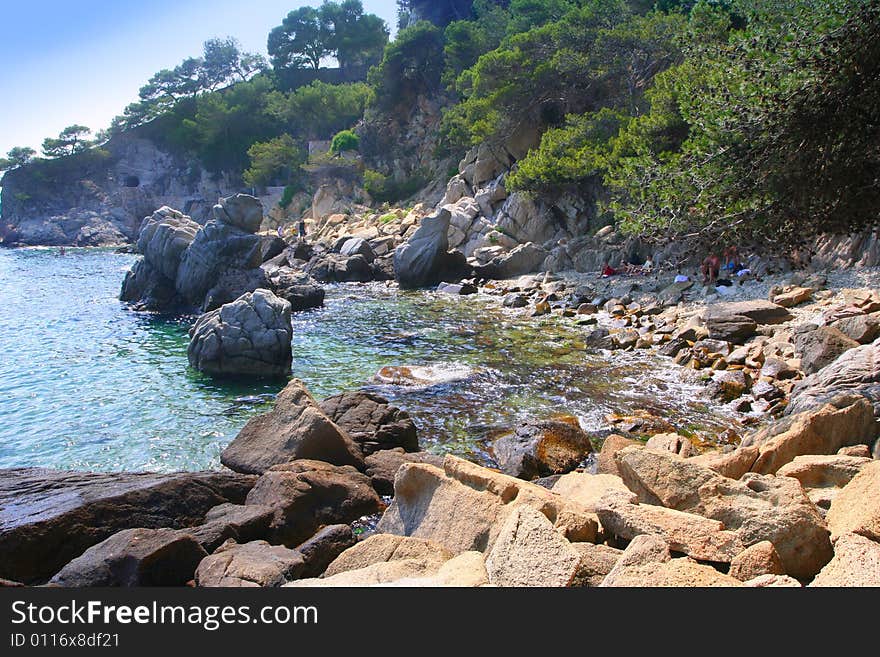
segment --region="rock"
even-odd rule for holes
[[[856,445],[854,446],[844,447],[837,451],[837,455],[868,458],[872,457],[870,445]]]
[[[357,541],[350,525],[342,524],[325,526],[312,537],[297,547],[296,551],[301,554],[306,566],[301,574],[302,578],[317,577],[324,573],[329,565],[346,550],[354,546]]]
[[[785,396],[780,388],[764,380],[758,380],[753,386],[751,392],[751,396],[758,400],[772,401],[781,399]]]
[[[441,565],[436,574],[422,577],[412,577],[402,578],[391,583],[392,586],[407,587],[447,587],[466,588],[480,587],[490,585],[483,554],[472,550],[456,556]]]
[[[258,198],[244,194],[239,194],[221,199],[213,209],[214,218],[218,221],[240,229],[248,233],[256,233],[260,228],[263,218],[263,207]]]
[[[779,358],[766,358],[759,374],[763,377],[767,377],[780,380],[784,380],[793,378],[797,376],[798,371],[787,363],[786,361]]]
[[[578,504],[536,485],[486,469],[447,454],[443,469],[426,464],[404,464],[398,471],[395,483],[395,498],[378,525],[378,531],[436,541],[455,553],[476,550],[483,552],[491,550],[502,524],[516,503],[527,504],[554,518],[555,527],[571,541],[590,541],[595,539],[598,526],[595,516]]]
[[[372,263],[377,257],[373,249],[367,241],[361,238],[351,238],[342,245],[340,252],[343,256],[352,257],[356,255],[362,256],[368,263]]]
[[[454,284],[450,283],[440,283],[437,288],[437,292],[457,296],[463,296],[476,294],[478,292],[478,288],[474,285],[467,283]]]
[[[809,410],[829,401],[841,393],[854,393],[866,397],[875,407],[875,416],[880,416],[880,344],[876,341],[872,344],[857,347],[846,351],[839,358],[816,373],[809,376],[797,384],[791,392],[789,404],[784,414],[789,415]]]
[[[744,545],[734,532],[726,530],[723,523],[697,515],[653,505],[632,503],[628,495],[615,493],[606,496],[598,502],[596,511],[605,534],[627,540],[646,534],[661,536],[671,549],[701,560],[723,563],[728,563],[744,549]]]
[[[880,544],[863,536],[852,533],[845,533],[838,538],[834,547],[834,557],[819,573],[809,586],[814,587],[880,587]]]
[[[466,269],[463,254],[451,255],[448,251],[448,232],[451,215],[448,209],[442,209],[434,214],[423,218],[419,227],[407,241],[395,249],[394,258],[395,277],[402,288],[414,288],[435,285],[443,279],[445,274]]]
[[[731,562],[729,575],[743,582],[747,582],[763,575],[784,575],[784,567],[781,560],[772,543],[768,541],[762,541],[749,547],[735,557]]]
[[[364,516],[380,512],[384,509],[384,505],[373,489],[368,478],[350,466],[335,466],[319,461],[299,460],[287,464],[275,466],[262,475],[248,495],[245,503],[273,507],[276,511],[270,527],[272,541],[295,547],[310,538],[324,525],[350,523]]]
[[[509,513],[486,560],[486,567],[490,583],[497,586],[520,587],[566,587],[570,585],[578,571],[581,559],[580,555],[565,538],[560,535],[545,515],[527,505],[519,505]]]
[[[879,433],[874,419],[872,406],[863,398],[842,394],[832,402],[812,411],[807,411],[784,418],[746,437],[741,443],[742,447],[757,446],[758,455],[750,471],[771,475],[798,456],[812,454],[835,454],[842,446],[870,443]]]
[[[124,529],[133,528],[182,528],[200,524],[208,510],[225,502],[242,503],[255,481],[254,477],[222,472],[162,474],[120,473],[113,474],[37,469],[0,470],[0,576],[29,584],[44,581],[85,550]]]
[[[838,330],[827,326],[822,326],[813,330],[797,333],[794,339],[797,352],[801,359],[801,369],[807,374],[814,374],[834,361],[845,352],[859,346],[859,343],[851,339]]]
[[[779,294],[772,297],[772,302],[785,308],[790,308],[802,304],[811,299],[815,290],[811,288],[800,287],[796,287],[788,291]]]
[[[777,304],[768,301],[753,300],[720,304],[716,304],[713,308],[719,311],[720,316],[743,316],[759,324],[779,324],[790,320],[794,317],[787,309]]]
[[[228,304],[232,303],[244,295],[259,289],[269,289],[270,283],[266,273],[261,267],[247,270],[231,270],[220,274],[213,287],[207,291],[200,308],[203,313],[207,313]]]
[[[173,282],[163,276],[144,259],[137,262],[125,276],[120,295],[120,300],[131,304],[134,310],[163,310],[176,307],[183,304],[178,295]]]
[[[812,577],[832,557],[828,530],[819,512],[806,495],[798,481],[788,477],[777,477],[748,473],[739,481],[726,478],[707,468],[666,453],[628,447],[616,455],[622,479],[641,501],[695,514],[722,522],[726,529],[736,533],[745,547],[768,539],[775,546],[789,575],[800,578]]]
[[[748,391],[751,385],[751,379],[746,373],[741,370],[723,370],[714,372],[711,384],[712,394],[716,397],[728,402],[738,399]]]
[[[626,549],[618,562],[602,583],[601,587],[718,587],[742,586],[740,582],[734,578],[720,573],[711,567],[699,564],[689,559],[671,559],[668,548],[663,540],[656,536],[643,535],[635,538]]]
[[[840,319],[831,323],[830,327],[839,331],[851,339],[863,345],[871,343],[880,336],[880,319],[874,315],[861,314]]]
[[[765,574],[744,582],[745,587],[758,588],[781,587],[802,588],[799,581],[786,575]]]
[[[717,340],[722,340],[740,344],[747,339],[755,335],[757,331],[757,323],[753,320],[747,317],[740,315],[727,314],[723,313],[711,314],[706,318],[706,326],[709,338]]]
[[[493,452],[501,470],[506,474],[528,480],[571,471],[581,463],[592,450],[589,436],[578,426],[568,422],[557,420],[546,420],[542,421],[531,421],[518,425],[513,433],[502,437],[493,443]]]
[[[634,446],[640,446],[644,443],[615,434],[611,434],[604,439],[599,455],[597,458],[597,473],[602,474],[620,475],[615,457],[617,452],[627,447]]]
[[[369,456],[377,451],[401,447],[408,452],[418,452],[419,446],[416,426],[409,414],[390,404],[387,399],[371,392],[357,391],[344,393],[326,399],[319,403],[320,409],[357,444],[364,456]]]
[[[685,458],[692,456],[695,452],[693,445],[689,439],[674,433],[663,433],[652,436],[645,444],[645,448],[671,452]]]
[[[689,462],[706,467],[728,478],[737,479],[750,470],[758,455],[758,447],[742,447],[726,452],[710,452],[689,458]]]
[[[239,544],[230,540],[200,562],[195,574],[196,585],[200,587],[278,587],[300,577],[304,570],[305,564],[302,556],[298,551],[260,541]]]
[[[503,306],[509,308],[520,308],[528,306],[528,298],[518,293],[511,293],[504,296],[502,303]]]
[[[666,306],[678,304],[684,297],[684,292],[693,286],[693,281],[684,281],[679,283],[674,283],[661,290],[657,296],[658,303]]]
[[[673,338],[662,345],[658,351],[661,355],[673,358],[681,352],[689,347],[688,342],[682,338]]]
[[[872,462],[871,458],[837,455],[826,456],[822,455],[805,455],[798,457],[778,470],[777,475],[792,477],[800,481],[804,489],[833,487],[842,488],[848,484],[864,467]]]
[[[393,496],[394,492],[394,482],[398,469],[405,463],[426,463],[443,468],[443,457],[424,452],[412,453],[405,453],[403,449],[398,449],[378,451],[365,458],[366,474],[371,478],[371,482],[375,490],[381,495]]]
[[[201,306],[207,294],[222,276],[228,276],[230,272],[243,271],[259,268],[262,263],[262,246],[260,236],[252,234],[234,226],[212,220],[199,230],[193,241],[183,254],[177,272],[175,287],[180,295],[196,307]]]
[[[529,241],[516,247],[508,253],[497,256],[486,265],[475,268],[475,274],[479,277],[493,279],[504,279],[511,278],[536,271],[541,267],[548,254],[546,250]]]
[[[208,553],[212,552],[229,539],[233,539],[237,542],[244,543],[264,537],[268,534],[270,523],[274,515],[274,509],[255,505],[250,506],[225,503],[215,507],[206,514],[204,524],[186,529],[187,533],[194,537]]]
[[[187,353],[190,365],[200,371],[216,376],[284,377],[290,374],[292,361],[292,343],[291,305],[268,290],[259,289],[252,293],[247,293],[235,301],[200,317],[190,332],[191,338]]]
[[[350,256],[333,253],[323,253],[313,257],[303,270],[318,281],[326,283],[337,282],[367,282],[374,279],[375,273],[370,263],[364,256],[357,254]]]
[[[388,563],[398,561],[417,561],[421,570],[426,564],[434,564],[438,566],[452,558],[453,554],[441,545],[425,540],[388,534],[374,534],[343,552],[330,564],[325,573],[325,577],[331,577],[340,573],[360,570],[381,563]]]
[[[624,552],[603,544],[596,545],[591,543],[574,543],[570,545],[580,554],[581,560],[576,574],[571,584],[574,587],[597,587],[601,585],[605,578],[612,570]]]
[[[874,541],[880,541],[880,491],[880,461],[875,461],[862,467],[860,471],[837,495],[831,503],[826,518],[833,539],[848,533],[860,534]]]
[[[554,492],[564,497],[574,500],[590,512],[596,512],[601,499],[609,493],[617,492],[626,495],[631,501],[635,501],[635,497],[626,487],[622,480],[618,476],[609,474],[592,474],[577,472],[563,475],[556,480],[550,488]]]
[[[269,286],[277,296],[290,303],[292,313],[322,306],[325,298],[325,290],[306,274],[298,272],[286,267],[281,267],[268,273],[267,278]]]
[[[157,272],[171,282],[175,281],[182,256],[202,227],[189,217],[167,206],[164,206],[143,220],[137,242],[137,249]]]
[[[66,565],[49,581],[52,585],[68,587],[91,587],[182,586],[191,580],[198,564],[208,554],[193,537],[172,529],[148,529],[136,528],[123,530],[89,548],[81,555]]]
[[[337,465],[352,465],[361,470],[364,466],[360,450],[347,434],[324,413],[300,381],[294,379],[277,395],[273,411],[251,418],[221,455],[221,462],[232,470],[260,475],[272,466],[300,459],[314,459]]]

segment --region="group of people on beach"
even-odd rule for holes
[[[306,226],[304,218],[300,218],[297,224],[297,231],[299,240],[304,241],[306,237]],[[278,237],[284,238],[284,231],[282,226],[279,226],[277,230]]]
[[[729,286],[733,284],[730,278],[734,277],[741,277],[751,272],[743,264],[736,246],[730,246],[724,249],[721,258],[714,252],[710,253],[701,263],[702,284],[707,285],[724,285]],[[629,275],[650,275],[654,270],[654,265],[650,257],[641,265],[628,262],[617,268],[612,268],[606,260],[600,274],[603,278],[620,274]],[[687,276],[679,273],[675,282],[681,282],[689,280]]]

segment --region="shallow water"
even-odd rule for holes
[[[0,250],[0,467],[38,466],[101,470],[174,470],[218,467],[220,452],[250,417],[267,409],[282,383],[218,383],[187,368],[187,331],[194,318],[172,318],[132,312],[117,299],[122,277],[137,257],[105,250],[69,249],[63,257],[54,249]],[[732,421],[716,410],[696,383],[683,384],[679,371],[663,361],[642,355],[585,352],[580,328],[554,318],[526,319],[499,308],[495,300],[475,297],[460,299],[429,293],[402,293],[380,284],[329,287],[325,308],[294,314],[294,376],[303,379],[317,398],[360,387],[375,389],[411,413],[418,425],[423,446],[435,452],[451,452],[489,462],[489,439],[521,418],[575,414],[587,430],[605,429],[604,414],[649,409],[671,421],[680,430],[709,436]],[[375,377],[381,368],[407,365],[422,382],[404,386],[398,372],[386,371],[382,381]]]

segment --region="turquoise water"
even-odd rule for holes
[[[191,317],[172,318],[132,312],[117,299],[123,275],[137,257],[105,250],[71,249],[62,257],[56,249],[0,250],[0,467],[40,466],[78,469],[175,471],[218,467],[220,452],[252,415],[265,411],[282,384],[216,382],[188,368],[186,350]],[[325,308],[294,315],[294,376],[303,379],[317,398],[360,387],[374,388],[411,413],[419,427],[423,446],[435,452],[449,451],[486,461],[488,440],[521,418],[576,414],[585,428],[602,428],[605,413],[625,413],[644,408],[660,414],[684,430],[705,430],[707,436],[730,421],[717,414],[695,384],[682,384],[678,371],[636,355],[593,356],[584,350],[580,329],[552,319],[534,320],[507,314],[495,301],[474,297],[459,299],[431,293],[401,293],[382,284],[329,287]],[[414,370],[415,382],[390,376],[377,381],[379,369],[394,366],[429,367],[429,371]]]

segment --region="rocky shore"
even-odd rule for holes
[[[608,430],[598,443],[574,418],[534,417],[497,438],[491,446],[496,469],[423,451],[412,417],[373,392],[351,391],[318,402],[298,379],[290,380],[268,413],[252,418],[222,453],[223,471],[173,474],[103,474],[24,469],[0,471],[0,578],[10,584],[62,586],[793,586],[880,586],[880,302],[875,271],[774,273],[759,262],[729,289],[672,280],[679,270],[636,276],[532,273],[547,256],[534,243],[465,257],[448,242],[454,214],[450,208],[396,214],[369,235],[325,222],[322,242],[306,244],[258,233],[263,212],[257,199],[241,195],[222,199],[205,227],[167,207],[145,218],[137,245],[143,258],[126,278],[121,297],[140,310],[186,309],[203,313],[191,331],[190,364],[212,376],[289,376],[292,313],[323,301],[322,282],[396,279],[400,286],[430,286],[439,294],[486,299],[534,320],[568,322],[581,331],[587,351],[641,351],[672,360],[702,379],[711,398],[751,427],[743,436],[727,432],[708,442],[677,433],[664,418],[645,413],[607,418]]]

